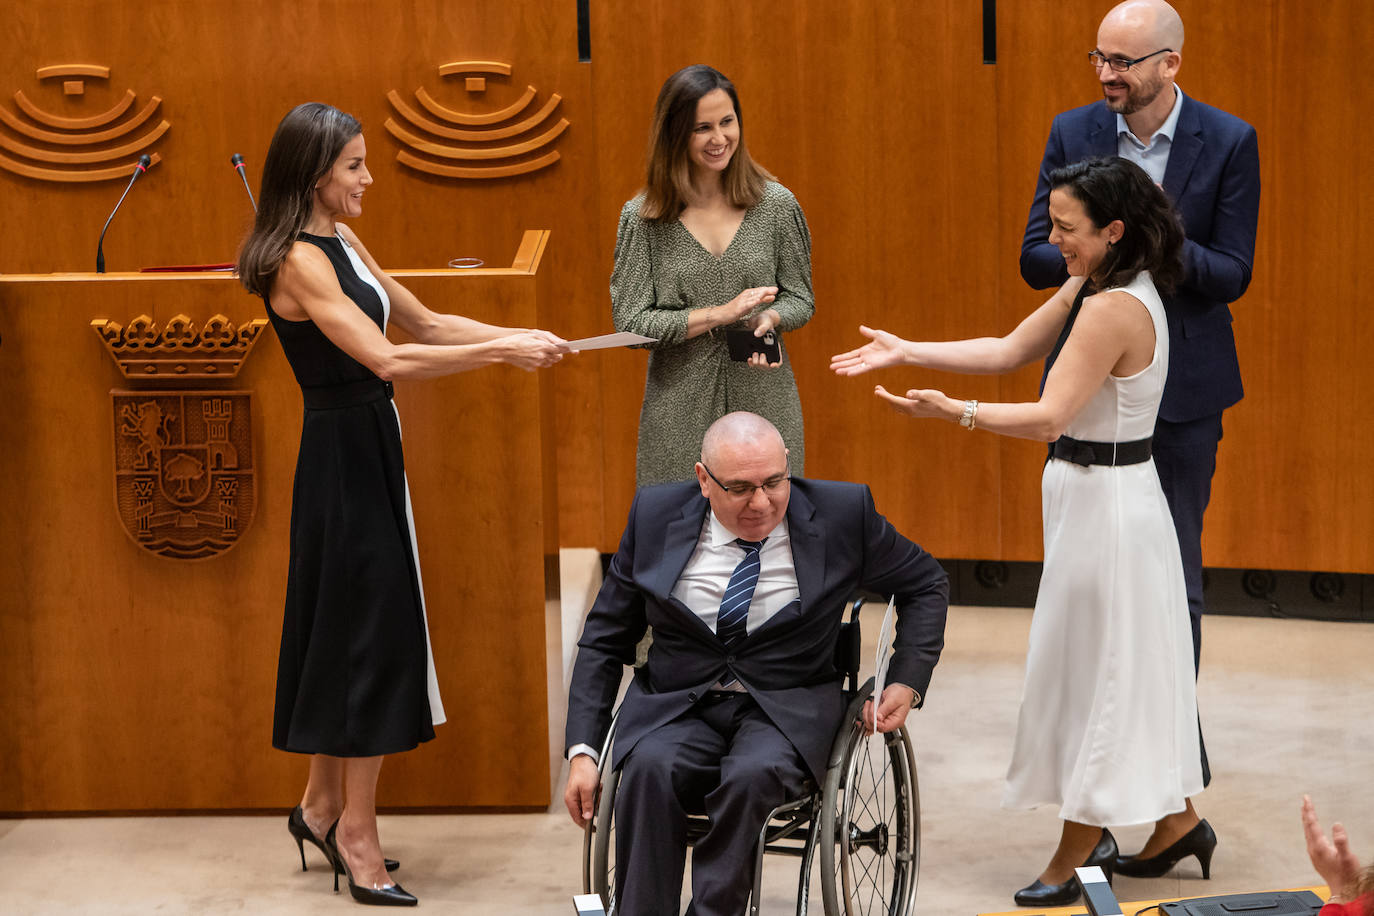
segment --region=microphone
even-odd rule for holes
[[[149,155],[143,154],[139,158],[132,176],[128,185],[115,206],[102,229],[97,247],[96,273],[105,273],[105,262],[103,252],[103,239],[110,224],[121,205],[134,184],[150,165],[152,160]]]
[[[255,213],[258,209],[246,175],[244,160],[241,154],[235,152],[231,157],[231,163],[239,174],[242,180],[249,197]]]

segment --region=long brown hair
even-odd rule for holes
[[[293,108],[277,126],[264,161],[254,228],[243,244],[238,261],[239,280],[248,291],[265,299],[285,257],[312,213],[314,188],[330,170],[347,143],[361,133],[361,123],[351,115],[323,103],[305,103]]]
[[[659,92],[650,131],[645,199],[640,211],[641,217],[654,221],[672,221],[684,210],[691,186],[691,173],[688,149],[691,134],[695,125],[697,105],[702,97],[718,89],[725,91],[731,100],[740,130],[739,144],[720,178],[729,202],[736,207],[751,208],[761,201],[766,181],[773,177],[752,159],[746,146],[742,111],[735,85],[720,72],[707,65],[692,65],[678,71],[667,79]]]
[[[1100,229],[1119,219],[1124,227],[1123,236],[1110,247],[1091,278],[1096,289],[1103,290],[1128,284],[1140,270],[1149,270],[1156,288],[1163,294],[1171,293],[1182,277],[1183,268],[1181,257],[1185,237],[1182,225],[1168,197],[1137,164],[1119,157],[1101,157],[1086,159],[1057,169],[1048,176],[1051,189],[1062,189],[1079,201],[1095,227]]]

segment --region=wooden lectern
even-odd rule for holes
[[[226,273],[146,274],[0,275],[0,482],[0,693],[5,711],[0,736],[0,814],[286,808],[297,803],[308,761],[270,748],[270,731],[287,562],[291,490],[302,415],[301,396],[259,302]],[[557,587],[556,504],[551,379],[502,366],[396,386],[435,661],[448,720],[432,741],[387,763],[378,804],[392,808],[545,808],[551,799],[545,613]],[[539,267],[549,232],[527,231],[511,268],[394,272],[428,306],[503,325],[537,327],[544,296]]]

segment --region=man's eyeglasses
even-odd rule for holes
[[[703,462],[702,466],[713,481],[729,496],[736,499],[744,499],[751,498],[757,490],[761,490],[770,495],[777,493],[783,485],[790,481],[790,469],[782,474],[764,481],[760,484],[739,483],[728,485],[721,482]]]
[[[1164,48],[1138,58],[1130,59],[1119,57],[1107,57],[1096,49],[1088,53],[1088,57],[1095,70],[1100,70],[1105,65],[1109,65],[1114,72],[1125,72],[1135,65],[1157,55],[1172,52],[1172,48]]]

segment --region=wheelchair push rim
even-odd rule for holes
[[[856,721],[841,754],[827,774],[820,828],[823,900],[827,916],[852,916],[882,913],[906,916],[914,905],[919,867],[919,794],[912,747],[905,727],[884,735],[867,736]]]

